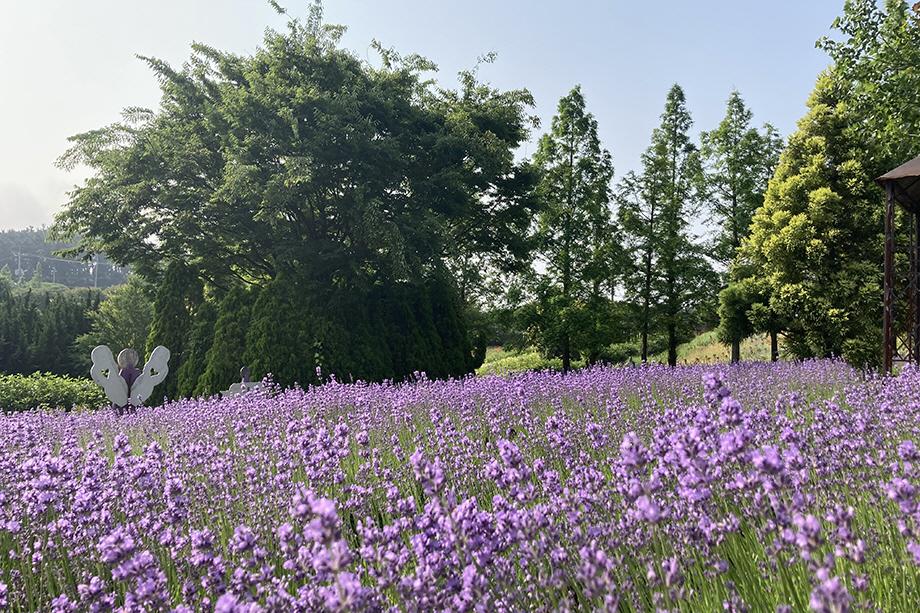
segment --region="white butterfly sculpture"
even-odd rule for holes
[[[221,392],[221,398],[228,398],[236,396],[249,391],[257,390],[262,388],[262,382],[252,382],[250,379],[250,372],[249,368],[244,366],[240,371],[241,377],[241,381],[230,386],[228,390]]]
[[[134,369],[138,361],[137,352],[127,349],[120,352],[118,362],[116,362],[109,347],[101,345],[94,348],[91,353],[92,365],[90,372],[92,379],[102,387],[109,400],[117,407],[142,406],[150,396],[155,386],[164,380],[168,373],[168,361],[171,353],[166,347],[156,346],[140,373],[130,386],[120,373],[120,367]]]

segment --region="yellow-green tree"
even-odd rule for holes
[[[830,72],[821,75],[808,103],[808,111],[792,135],[767,190],[764,204],[754,215],[750,236],[742,245],[736,267],[747,272],[736,283],[750,278],[767,296],[768,306],[773,315],[785,323],[785,346],[795,357],[842,356],[859,365],[878,361],[881,264],[881,199],[862,160],[867,147],[852,128],[855,116],[848,104],[850,86]]]

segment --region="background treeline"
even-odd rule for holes
[[[564,97],[529,160],[515,154],[538,127],[527,90],[500,91],[478,81],[475,70],[462,73],[455,90],[435,85],[430,61],[379,47],[380,63],[370,64],[338,46],[342,28],[323,24],[319,7],[282,33],[270,32],[256,54],[239,56],[198,44],[181,70],[150,57],[164,94],[158,111],[130,108],[118,124],[73,137],[61,166],[87,165],[96,173],[73,193],[53,229],[57,240],[79,237],[70,255],[102,252],[137,273],[132,304],[146,304],[149,324],[129,342],[172,348],[171,379],[157,391],[172,396],[224,390],[246,363],[257,377],[271,372],[281,383],[309,383],[329,374],[343,380],[465,375],[482,362],[487,346],[534,347],[565,369],[586,363],[644,360],[662,352],[675,364],[678,345],[700,331],[716,329],[738,360],[741,341],[757,333],[770,336],[774,360],[780,350],[793,357],[841,355],[862,366],[879,363],[882,195],[871,179],[916,154],[920,109],[920,10],[900,1],[848,1],[833,38],[820,41],[834,62],[818,79],[807,114],[785,144],[769,124],[757,126],[740,93],[730,92],[723,121],[696,134],[684,91],[672,86],[639,168],[618,177],[579,86]],[[125,310],[114,309],[93,321],[86,342],[114,334],[102,326]]]
[[[31,283],[15,288],[9,275],[0,273],[0,373],[30,373],[39,371],[70,375],[87,375],[89,361],[88,356],[79,356],[75,346],[75,338],[89,331],[90,325],[89,313],[98,308],[100,301],[100,292],[89,289],[51,290],[39,283]]]
[[[11,278],[17,282],[37,280],[47,283],[55,283],[68,287],[92,287],[105,288],[126,282],[127,274],[125,269],[112,263],[104,254],[94,254],[93,258],[81,259],[61,257],[60,252],[73,249],[74,245],[71,241],[52,240],[46,228],[29,228],[21,230],[0,230],[0,270],[6,271]]]

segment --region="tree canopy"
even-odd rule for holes
[[[820,77],[808,104],[809,110],[788,143],[766,193],[764,205],[755,213],[750,235],[741,248],[738,264],[741,276],[752,275],[766,291],[770,307],[785,323],[786,346],[798,357],[841,355],[859,364],[877,363],[880,344],[879,320],[882,205],[877,188],[873,186],[862,156],[867,147],[852,128],[856,116],[848,103],[850,87],[831,71]]]
[[[154,279],[169,261],[180,261],[214,286],[225,289],[238,282],[262,284],[283,270],[294,271],[326,287],[419,278],[439,265],[449,250],[461,245],[508,260],[523,257],[522,231],[530,223],[525,172],[512,153],[527,137],[534,120],[526,113],[533,101],[526,90],[499,91],[477,82],[474,72],[461,73],[459,90],[443,89],[424,76],[435,66],[418,56],[405,57],[381,48],[382,65],[373,67],[337,45],[343,28],[323,24],[316,7],[308,21],[291,20],[286,32],[268,31],[262,48],[246,57],[195,43],[190,60],[178,70],[155,58],[144,58],[159,78],[163,94],[159,110],[126,109],[123,122],[72,137],[73,146],[59,161],[64,168],[83,163],[95,174],[75,190],[56,223],[58,235],[81,235],[78,250],[104,252]]]
[[[545,265],[545,271],[539,275],[537,290],[539,307],[531,320],[534,340],[547,354],[561,356],[563,370],[570,370],[573,356],[585,350],[595,360],[600,347],[610,342],[600,324],[611,323],[601,289],[608,286],[617,272],[619,246],[610,208],[613,167],[610,153],[601,147],[597,132],[597,121],[587,109],[580,87],[576,87],[560,100],[550,131],[542,136],[533,162],[541,173],[537,190],[542,206],[537,219],[537,249]]]
[[[420,56],[404,56],[378,45],[379,63],[364,62],[338,44],[344,28],[325,24],[318,4],[307,20],[291,19],[285,32],[268,31],[262,47],[251,55],[238,55],[196,43],[189,61],[179,70],[155,58],[144,58],[159,79],[163,97],[157,110],[129,108],[119,123],[75,136],[60,165],[87,164],[94,174],[76,189],[55,222],[56,235],[80,237],[74,253],[102,251],[160,286],[149,341],[169,345],[176,362],[160,391],[168,395],[222,387],[220,381],[239,369],[243,356],[301,381],[318,366],[344,377],[404,377],[419,369],[441,376],[465,374],[470,368],[470,341],[453,280],[443,272],[457,254],[472,254],[499,270],[519,270],[528,262],[535,176],[529,165],[514,156],[537,122],[529,113],[534,101],[526,90],[501,91],[477,80],[476,69],[460,73],[457,89],[442,88],[430,77],[436,66]],[[226,295],[251,290],[254,320],[227,327]],[[271,351],[293,340],[298,343],[283,355],[288,364],[258,355],[250,346]],[[296,287],[305,297],[279,303],[279,277]],[[207,354],[208,368],[182,366],[185,343],[196,360]],[[221,347],[200,346],[212,324]],[[382,336],[373,342],[352,337],[359,328]],[[277,321],[289,322],[284,339],[275,338]],[[236,345],[232,355],[220,354],[230,337]],[[373,323],[381,312],[398,321]],[[405,324],[409,346],[396,331]],[[382,310],[373,300],[396,301]]]

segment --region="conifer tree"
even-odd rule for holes
[[[777,163],[782,142],[774,128],[767,123],[760,132],[751,126],[752,114],[737,91],[729,96],[725,116],[716,129],[701,134],[701,152],[704,165],[703,183],[712,221],[718,229],[711,251],[715,259],[727,266],[736,256],[742,240],[747,236],[754,211],[763,203],[763,195]],[[740,360],[740,339],[737,335],[749,329],[744,326],[726,326],[723,331],[730,334],[732,363]],[[726,295],[734,305],[740,296],[739,291],[733,290]]]
[[[881,196],[863,162],[867,145],[852,127],[857,122],[849,105],[850,86],[831,71],[820,76],[808,103],[809,109],[792,135],[766,192],[764,204],[754,215],[750,236],[743,244],[736,264],[769,295],[769,309],[785,324],[784,345],[796,357],[842,356],[859,365],[878,363],[880,342],[879,311],[881,292]]]
[[[217,310],[212,300],[202,300],[194,312],[191,330],[187,345],[183,362],[179,368],[178,375],[178,391],[181,396],[188,397],[204,394],[205,390],[198,385],[207,365],[207,354],[213,342],[214,331],[217,315]]]
[[[245,353],[247,335],[251,319],[252,297],[248,291],[240,286],[234,286],[220,301],[214,326],[213,341],[206,354],[206,365],[198,387],[203,394],[213,394],[227,389],[233,383],[239,381],[240,370],[244,365],[242,359]]]
[[[191,328],[191,311],[201,294],[201,285],[194,273],[181,262],[173,261],[168,265],[157,290],[146,350],[148,357],[156,346],[161,345],[170,350],[169,373],[163,382],[155,387],[148,404],[157,404],[166,397],[174,399],[179,397],[178,386],[178,373],[183,362],[185,345]]]
[[[564,372],[570,369],[573,357],[580,349],[573,343],[579,328],[577,313],[584,311],[579,306],[590,297],[599,295],[603,286],[613,275],[616,232],[611,217],[610,205],[613,168],[610,153],[600,146],[595,117],[588,112],[580,87],[576,87],[560,100],[550,131],[541,138],[533,163],[542,173],[536,192],[541,202],[537,238],[538,252],[547,266],[537,287],[547,311],[535,323],[536,333],[544,347],[561,358]]]
[[[625,233],[629,238],[635,264],[628,286],[629,293],[638,297],[641,307],[640,319],[641,355],[643,362],[648,360],[648,338],[656,322],[667,337],[668,364],[676,365],[678,344],[697,314],[697,309],[703,302],[715,300],[715,275],[700,246],[695,243],[690,233],[690,221],[700,205],[697,183],[701,171],[698,151],[691,141],[689,132],[692,122],[682,88],[675,84],[668,93],[661,124],[653,132],[651,145],[644,154],[642,175],[630,174],[622,183],[620,189],[620,215]]]

